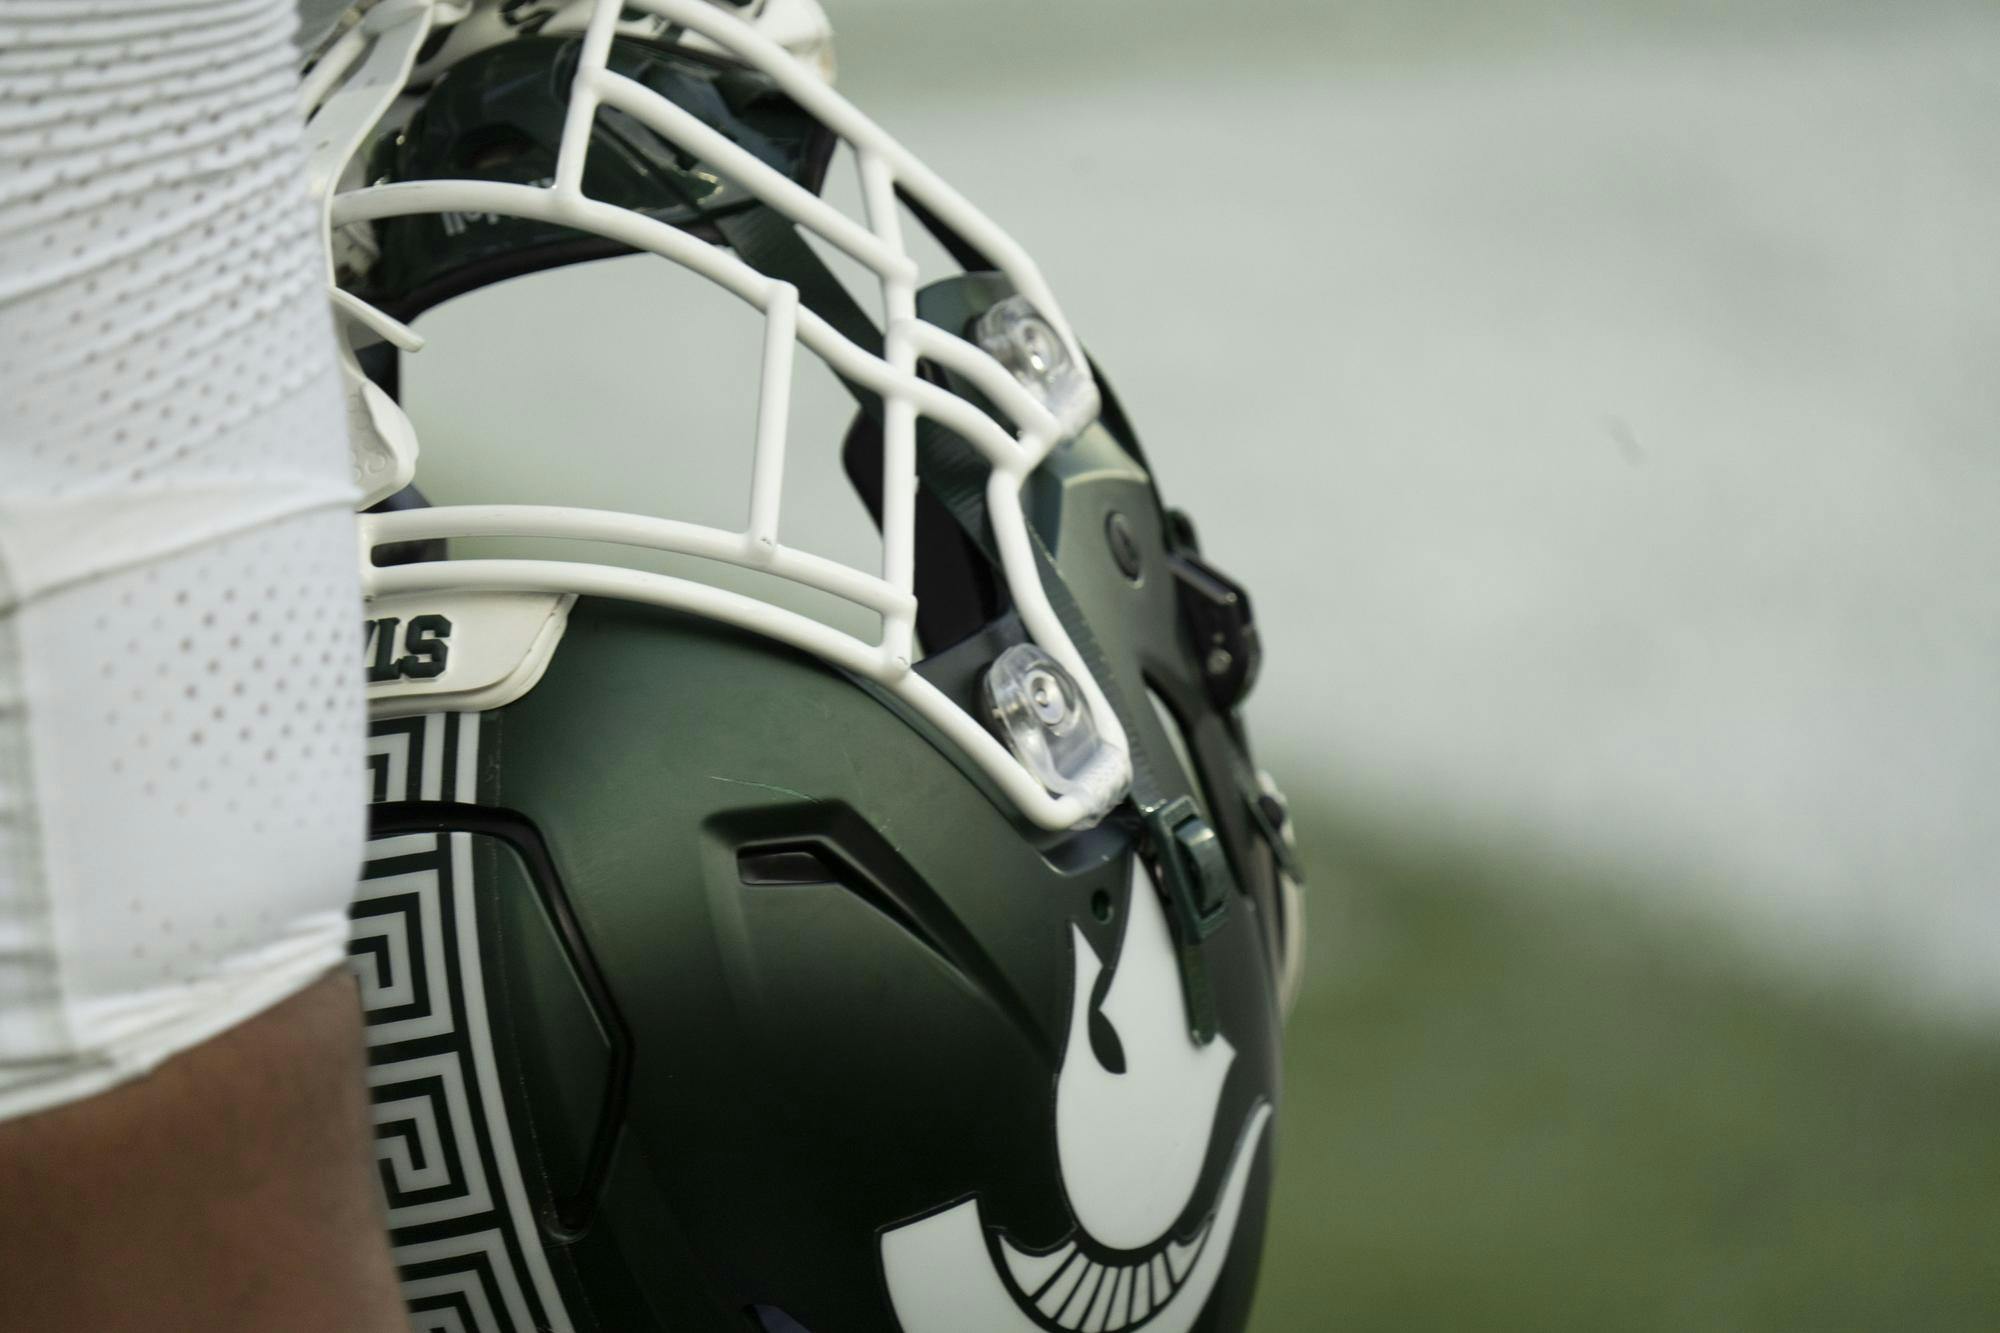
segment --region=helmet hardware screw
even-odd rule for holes
[[[1081,690],[1066,670],[1043,650],[1028,642],[1009,647],[989,666],[981,688],[984,701],[999,736],[1020,763],[1050,792],[1059,796],[1078,790],[1105,747]]]
[[[1127,579],[1136,586],[1142,581],[1143,569],[1142,552],[1136,535],[1129,520],[1122,512],[1112,511],[1106,516],[1106,536],[1116,565]]]

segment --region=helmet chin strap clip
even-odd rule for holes
[[[1155,806],[1143,814],[1149,858],[1156,864],[1174,938],[1191,1035],[1197,1044],[1206,1045],[1218,1032],[1214,999],[1203,956],[1202,943],[1226,921],[1233,879],[1219,838],[1189,797],[1184,795]]]

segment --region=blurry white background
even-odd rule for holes
[[[1684,882],[1796,959],[1874,964],[1938,1002],[2000,1006],[2000,7],[1985,5],[1263,3],[835,0],[846,88],[1012,227],[1040,258],[1135,416],[1167,489],[1197,513],[1208,549],[1257,596],[1269,665],[1250,712],[1264,750],[1288,781],[1660,870],[1631,883]]]
[[[1557,848],[1615,886],[1685,885],[1672,908],[1724,919],[1789,968],[1863,976],[1925,1009],[1976,1016],[2000,1007],[2000,366],[2000,12],[1990,4],[1640,4],[1126,0],[831,0],[844,90],[1029,245],[1133,414],[1170,498],[1196,514],[1209,555],[1253,590],[1269,656],[1250,714],[1266,760],[1292,789],[1460,836]],[[636,258],[545,276],[435,312],[409,381],[420,427],[561,447],[570,458],[609,448],[592,485],[672,514],[735,494],[752,412],[746,388],[701,407],[671,397],[678,383],[719,386],[755,345],[750,321],[708,338]],[[808,543],[837,554],[865,549],[828,433],[821,462],[799,462],[788,512],[823,520]],[[577,373],[591,412],[532,406],[559,373]]]

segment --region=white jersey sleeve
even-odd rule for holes
[[[0,0],[0,805],[0,1119],[57,1105],[104,1089],[273,1005],[339,964],[363,831],[358,569],[351,478],[323,270],[305,191],[291,0]]]

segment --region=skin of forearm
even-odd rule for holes
[[[198,1328],[219,1333],[407,1333],[409,1327],[391,1263],[373,1170],[359,1003],[352,977],[342,970],[143,1077],[85,1101],[0,1125],[0,1333],[77,1329],[116,1333]]]

